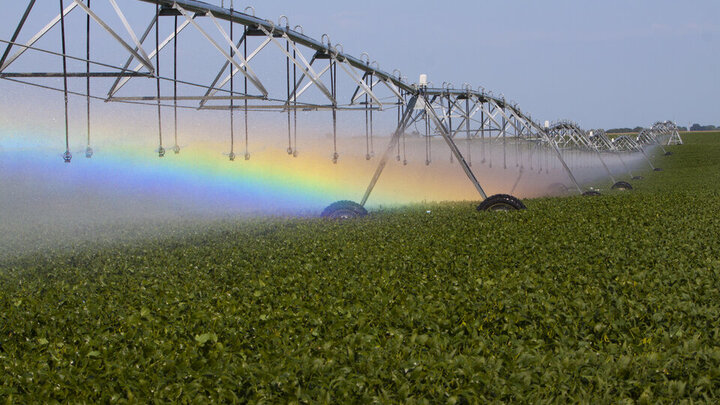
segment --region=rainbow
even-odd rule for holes
[[[238,157],[232,162],[221,152],[229,147],[224,143],[206,141],[192,142],[176,155],[168,148],[165,158],[159,158],[151,145],[104,145],[103,138],[94,140],[95,156],[89,160],[83,156],[84,145],[73,148],[73,163],[65,164],[60,157],[63,147],[52,150],[48,146],[59,142],[46,134],[13,131],[0,134],[0,150],[5,176],[31,178],[71,189],[84,189],[87,194],[119,193],[128,198],[150,198],[199,209],[204,206],[230,212],[293,214],[317,212],[334,201],[342,199],[360,200],[379,158],[367,161],[358,149],[363,140],[340,140],[340,161],[334,165],[330,159],[332,144],[326,140],[316,140],[300,144],[298,157],[289,156],[282,146],[269,144],[251,153],[251,160],[244,160],[242,151],[236,151]],[[369,207],[401,205],[413,202],[478,199],[457,165],[426,165],[418,158],[406,166],[392,159],[368,203]]]

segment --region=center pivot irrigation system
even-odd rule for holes
[[[342,46],[325,35],[318,41],[305,35],[301,26],[291,27],[287,17],[281,16],[278,23],[255,17],[253,7],[235,11],[231,0],[219,6],[192,0],[139,0],[122,2],[125,8],[134,7],[132,16],[143,15],[149,24],[132,23],[116,0],[30,0],[10,39],[0,39],[6,45],[0,60],[0,78],[62,92],[65,103],[65,162],[71,162],[68,117],[68,95],[85,97],[87,101],[87,145],[84,156],[91,158],[91,100],[148,105],[157,108],[159,157],[164,157],[163,116],[170,109],[174,123],[174,144],[170,149],[178,155],[178,109],[226,110],[229,118],[229,160],[235,160],[236,114],[241,113],[244,124],[244,160],[250,159],[248,122],[250,111],[276,111],[287,115],[288,154],[297,158],[298,111],[323,111],[332,117],[333,164],[340,159],[337,146],[338,112],[356,111],[365,115],[366,160],[373,159],[377,117],[380,112],[393,110],[391,136],[360,202],[338,201],[323,210],[323,216],[337,218],[361,216],[367,213],[364,207],[387,163],[393,158],[406,165],[405,144],[409,126],[425,128],[426,164],[430,164],[430,140],[442,138],[450,149],[452,161],[457,161],[483,200],[477,210],[508,210],[525,208],[520,200],[508,194],[487,195],[472,168],[471,146],[502,144],[503,151],[521,144],[529,150],[528,160],[537,149],[555,157],[579,193],[591,195],[598,191],[583,189],[566,160],[567,153],[581,153],[598,159],[616,189],[632,188],[628,182],[616,181],[606,162],[611,156],[620,160],[631,178],[636,179],[625,162],[631,154],[639,154],[656,170],[646,152],[650,147],[683,143],[673,122],[660,122],[641,132],[635,139],[623,135],[612,140],[601,130],[585,131],[571,121],[539,124],[512,102],[480,87],[476,89],[466,84],[459,88],[447,83],[434,87],[423,74],[417,84],[411,84],[398,70],[388,74],[365,54],[358,58],[345,53]],[[19,66],[25,54],[52,56],[62,59],[62,72],[10,71],[10,67]],[[30,17],[50,11],[56,15],[25,42],[18,41]],[[253,62],[272,50],[276,53],[272,68],[253,69]],[[217,68],[211,68],[212,59],[204,57],[178,57],[178,47],[194,54],[212,54],[217,60]],[[83,91],[71,91],[68,86],[69,79],[83,79]],[[58,37],[60,49],[48,45],[47,37]],[[29,69],[44,69],[52,64],[33,63]],[[173,63],[161,71],[161,59]],[[68,50],[80,47],[83,51],[79,56]]]

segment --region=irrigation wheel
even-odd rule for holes
[[[674,153],[670,151],[666,151],[664,155],[666,156],[670,156]]]
[[[612,189],[621,190],[632,190],[633,188],[631,184],[627,182],[623,181],[619,181],[614,184],[613,183]]]
[[[654,171],[658,172],[664,170],[661,168],[658,167],[654,168]]]
[[[601,196],[601,194],[599,191],[591,189],[591,190],[586,191],[581,195],[586,196]]]
[[[496,194],[487,198],[477,206],[477,211],[509,211],[526,209],[525,205],[518,198],[505,194]]]
[[[643,180],[644,178],[643,176],[637,175],[635,176],[634,177],[633,175],[632,180]]]
[[[367,210],[361,205],[349,200],[341,200],[343,201],[338,201],[330,205],[324,209],[321,215],[323,218],[338,219],[342,220],[362,217],[368,214]]]

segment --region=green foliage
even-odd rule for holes
[[[640,132],[643,128],[643,127],[638,126],[634,128],[626,128],[628,127],[622,128],[618,128],[608,129],[605,133],[612,134],[619,134],[636,133]]]
[[[131,243],[111,244],[5,260],[0,269],[0,397],[10,402],[208,402],[344,403],[619,402],[717,401],[720,396],[720,175],[720,136],[706,134],[685,136],[687,145],[672,147],[673,157],[658,157],[665,171],[647,173],[634,192],[620,192],[599,197],[527,200],[527,211],[508,213],[476,212],[470,203],[438,204],[427,215],[426,206],[379,212],[357,221],[339,222],[316,219],[272,219],[233,221],[168,227],[167,235]]]
[[[692,125],[691,126],[689,130],[692,131],[714,131],[718,129],[719,128],[714,125],[701,125],[697,123],[696,123]]]

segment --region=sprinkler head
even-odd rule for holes
[[[159,156],[161,158],[165,156],[166,151],[161,145],[158,150],[158,158]]]
[[[366,154],[365,158],[367,159],[365,160],[370,160],[371,158],[370,154]]]
[[[407,160],[403,160],[403,165],[405,165],[405,167],[408,163],[408,161]]]
[[[429,166],[430,164],[430,160],[426,160],[425,162],[426,166]]]
[[[292,155],[293,153],[293,149],[290,147],[288,147],[287,150],[288,155]]]
[[[246,161],[250,160],[250,155],[249,153],[245,153],[244,158]]]
[[[398,155],[397,154],[396,159],[398,162],[402,160],[401,159],[400,155]]]
[[[175,154],[179,154],[181,149],[180,148],[176,143],[172,149]]]
[[[228,154],[230,162],[231,161],[234,161],[236,157],[236,154],[232,152]]]
[[[93,156],[93,152],[94,153],[92,148],[88,146],[85,151],[85,157],[87,158],[91,158]]]
[[[296,149],[294,152],[293,150],[293,154],[292,154],[294,158],[297,158],[299,153],[298,152]]]
[[[72,155],[69,150],[66,150],[63,154],[63,159],[65,163],[70,163],[72,159]]]
[[[335,152],[332,157],[332,160],[333,164],[337,164],[339,158],[339,154],[336,152]]]

